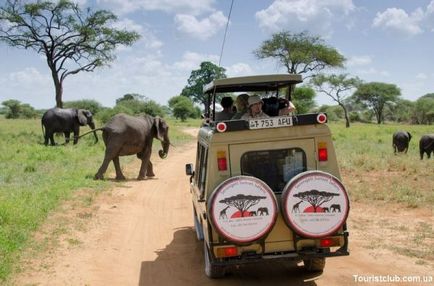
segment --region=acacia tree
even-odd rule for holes
[[[205,110],[207,110],[207,99],[203,92],[203,86],[207,84],[216,79],[226,78],[225,69],[216,65],[209,61],[205,61],[200,64],[200,68],[192,71],[190,77],[189,77],[187,86],[185,86],[181,93],[181,96],[185,96],[189,98],[194,102],[203,104]]]
[[[357,77],[353,78],[348,78],[348,74],[343,74],[337,75],[333,74],[329,75],[322,74],[318,74],[312,78],[310,82],[318,92],[324,93],[334,100],[343,110],[347,128],[350,127],[350,122],[347,108],[345,105],[345,100],[349,94],[347,92],[355,88],[361,84],[361,80]]]
[[[326,45],[320,37],[316,36],[311,36],[306,32],[292,34],[288,31],[283,31],[279,33],[273,34],[271,39],[264,41],[258,49],[254,51],[255,56],[260,59],[271,58],[276,59],[280,65],[284,66],[289,74],[311,74],[308,76],[304,76],[307,78],[327,67],[342,67],[345,60],[344,56],[339,53],[335,48]]]
[[[90,8],[83,10],[75,3],[69,0],[60,0],[56,3],[49,0],[30,3],[23,0],[6,0],[5,4],[0,7],[0,41],[5,43],[9,46],[33,50],[45,56],[55,87],[56,107],[62,107],[63,83],[66,77],[83,71],[90,72],[97,68],[108,64],[113,61],[115,57],[114,52],[116,47],[120,45],[132,45],[139,37],[139,33],[113,28],[112,24],[118,20],[112,12],[104,10],[92,11]]]
[[[266,197],[262,196],[256,196],[250,195],[238,194],[238,195],[223,199],[218,202],[225,204],[229,206],[232,206],[239,210],[240,214],[241,212],[241,217],[243,217],[245,212],[251,207],[257,204],[258,204],[261,199],[266,199]]]
[[[353,96],[355,97],[356,101],[362,103],[373,110],[377,120],[377,124],[381,124],[383,120],[383,111],[386,105],[392,103],[396,102],[399,98],[401,94],[400,89],[396,85],[378,82],[372,82],[370,83],[361,84],[357,89]]]
[[[316,211],[317,213],[317,208],[323,204],[324,203],[329,201],[333,199],[334,196],[339,196],[339,194],[332,193],[323,191],[319,191],[314,189],[312,190],[298,193],[294,195],[294,197],[298,197],[300,200],[308,202],[313,208],[315,213]]]

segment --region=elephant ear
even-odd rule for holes
[[[165,121],[161,118],[157,116],[157,117],[154,118],[154,123],[156,130],[156,136],[158,140],[162,141],[166,140],[164,139],[166,136],[168,127]]]
[[[84,110],[80,109],[78,110],[77,111],[77,117],[80,125],[83,126],[87,124],[87,118],[84,113]]]

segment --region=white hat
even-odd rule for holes
[[[252,95],[254,96],[250,96],[248,99],[248,103],[249,107],[254,104],[259,103],[263,103],[263,102],[259,96],[257,95]]]

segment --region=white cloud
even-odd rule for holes
[[[212,6],[215,0],[201,0],[197,1],[187,0],[178,0],[174,1],[170,0],[97,0],[97,3],[102,4],[108,5],[110,8],[118,13],[123,14],[129,13],[140,10],[151,11],[163,11],[169,13],[187,13],[197,15],[204,12],[208,12],[213,10]]]
[[[363,56],[354,56],[349,58],[347,62],[347,66],[349,67],[360,66],[368,65],[372,63],[372,58],[369,56],[365,55]]]
[[[222,28],[226,25],[227,19],[220,10],[213,13],[208,17],[207,17],[200,20],[195,17],[196,16],[184,14],[179,14],[175,16],[175,23],[177,27],[178,31],[187,34],[192,37],[202,40],[206,40],[214,35]]]
[[[426,31],[434,32],[434,0],[432,0],[427,6],[425,10],[421,7],[415,9],[412,13],[408,13],[402,9],[398,8],[389,8],[382,12],[377,14],[373,22],[372,26],[385,30],[402,33],[408,36],[412,36],[420,34]]]
[[[50,82],[50,78],[47,76],[40,73],[36,68],[32,67],[28,67],[23,70],[16,72],[11,73],[8,77],[8,78],[7,82],[11,85],[30,85],[34,87],[38,86],[42,86],[44,85],[48,82]]]
[[[427,75],[424,73],[419,73],[416,75],[416,79],[420,80],[424,80],[428,79],[428,75]]]
[[[378,76],[389,77],[390,75],[391,74],[387,71],[383,70],[379,70],[375,68],[372,67],[368,69],[358,70],[357,73],[365,75]]]
[[[237,63],[235,64],[230,66],[226,68],[227,72],[226,71],[227,76],[231,77],[242,76],[252,75],[254,73],[253,70],[249,64],[243,63]]]
[[[396,8],[389,8],[381,13],[377,13],[377,14],[373,22],[373,27],[377,27],[381,28],[385,30],[389,30],[403,33],[410,36],[419,34],[423,32],[422,28],[420,27],[420,23],[423,17],[423,13],[421,9],[417,9],[416,11],[411,14],[407,14],[404,10]]]
[[[214,63],[217,64],[219,59],[219,56],[215,55],[208,55],[191,52],[186,52],[184,53],[181,61],[175,62],[173,66],[176,70],[181,71],[191,71],[197,69],[199,69],[200,65],[201,62],[205,61],[209,61]]]
[[[318,33],[327,34],[331,34],[331,22],[342,16],[346,16],[353,11],[355,7],[351,0],[276,0],[267,8],[256,13],[256,18],[259,22],[259,26],[263,29],[273,32],[279,31],[286,28],[290,28],[293,30],[304,30],[309,26],[309,30]]]

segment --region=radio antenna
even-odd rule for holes
[[[231,3],[230,10],[229,12],[227,21],[225,31],[223,40],[221,49],[219,61],[218,65],[219,67],[221,66],[221,62],[223,54],[224,47],[226,39],[228,28],[228,27],[230,20],[232,10],[234,2],[234,0],[232,0]]]

